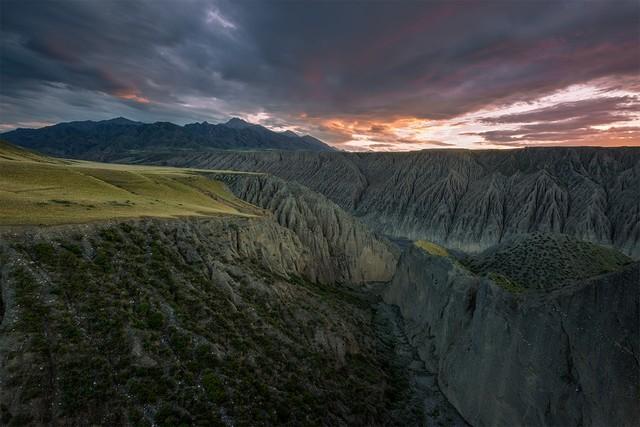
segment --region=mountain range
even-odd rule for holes
[[[239,118],[233,118],[225,123],[213,124],[206,122],[189,124],[182,126],[167,122],[144,123],[120,117],[114,119],[99,121],[78,121],[62,123],[37,129],[28,129],[20,128],[0,135],[2,139],[24,147],[57,156],[95,159],[119,153],[149,149],[188,150],[280,150],[303,151],[332,151],[336,149],[309,135],[301,136],[292,131],[276,132],[259,125],[249,123]]]

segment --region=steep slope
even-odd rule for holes
[[[295,134],[275,132],[261,126],[234,119],[222,124],[196,123],[180,126],[168,122],[144,123],[132,121],[122,118],[96,122],[89,121],[62,123],[38,129],[19,129],[4,133],[0,136],[11,143],[57,156],[99,160],[112,156],[116,153],[121,154],[129,151],[170,149],[175,151],[192,150],[232,149],[237,150],[282,150],[333,151],[333,148],[314,138],[307,136],[301,137]]]
[[[416,424],[411,407],[404,400],[407,392],[404,374],[390,365],[392,353],[376,339],[371,308],[364,296],[344,286],[320,285],[303,278],[306,270],[316,262],[313,248],[306,247],[293,232],[266,218],[218,217],[168,220],[150,219],[122,223],[74,225],[8,231],[0,233],[0,385],[0,418],[2,425],[183,425],[302,425],[363,425]],[[353,396],[367,396],[361,402]]]
[[[397,249],[372,233],[367,228],[324,197],[299,185],[289,183],[274,177],[264,175],[216,174],[211,177],[224,183],[241,199],[272,212],[275,220],[282,226],[294,231],[301,241],[318,255],[319,260],[308,274],[312,279],[328,283],[358,283],[376,281],[389,281],[392,277],[397,259]]]
[[[471,425],[512,426],[516,425],[559,426],[579,425],[590,426],[633,426],[640,417],[640,401],[637,387],[640,380],[640,332],[639,327],[640,263],[628,264],[611,273],[581,279],[551,291],[514,289],[506,283],[475,275],[450,257],[434,255],[414,245],[403,253],[392,283],[385,293],[385,301],[398,306],[404,319],[406,333],[431,372],[437,373],[440,389]],[[542,259],[537,268],[544,268]]]
[[[541,148],[499,151],[432,150],[410,153],[210,153],[138,154],[134,156],[114,157],[122,161],[265,172],[299,183],[323,194],[374,229],[390,236],[429,240],[455,249],[476,252],[516,235],[538,231],[568,234],[582,240],[613,246],[634,257],[640,256],[640,148]]]
[[[0,147],[0,182],[4,203],[28,192],[26,209],[12,212],[10,202],[0,205],[5,225],[0,231],[0,423],[10,425],[41,424],[178,425],[183,424],[262,425],[415,424],[424,416],[411,397],[406,368],[391,363],[397,355],[377,337],[370,297],[348,284],[389,280],[393,274],[397,256],[394,249],[321,195],[266,175],[118,165],[52,159],[5,144]],[[126,217],[149,216],[156,218],[111,222],[103,219],[114,216],[110,203],[99,203],[98,198],[127,198]],[[53,194],[65,202],[59,216],[46,217]],[[72,205],[93,202],[92,217],[78,216]],[[228,189],[264,205],[264,210],[234,196]],[[47,227],[31,227],[34,220],[46,222]],[[367,395],[367,402],[358,403],[353,396]],[[148,210],[139,210],[144,200],[149,202]],[[448,405],[440,394],[437,405]]]

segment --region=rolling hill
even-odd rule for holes
[[[117,218],[130,218],[147,216],[162,217],[225,215],[251,216],[259,214],[259,210],[235,197],[219,182],[207,178],[206,173],[212,172],[186,169],[120,165],[56,159],[18,148],[0,141],[0,225],[53,224],[76,223]]]

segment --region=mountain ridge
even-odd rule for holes
[[[213,124],[206,122],[186,124],[182,126],[167,122],[144,123],[130,120],[123,117],[117,117],[110,120],[65,122],[37,129],[20,128],[1,134],[1,138],[19,146],[40,151],[47,154],[65,157],[74,157],[86,159],[134,150],[156,149],[161,148],[176,150],[256,150],[335,151],[334,148],[315,138],[276,132],[260,125],[250,123],[238,118],[233,118],[225,123]]]

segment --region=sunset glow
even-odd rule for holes
[[[407,151],[432,148],[509,148],[540,145],[551,146],[563,145],[572,146],[613,146],[640,145],[640,92],[613,88],[605,81],[595,81],[587,84],[575,85],[529,101],[487,107],[449,119],[435,120],[407,117],[384,120],[377,118],[312,118],[307,115],[300,116],[298,126],[277,128],[276,130],[292,130],[303,133],[308,132],[322,136],[328,141],[350,151]],[[273,117],[263,112],[245,117],[249,121],[268,125]]]
[[[312,135],[345,151],[401,151],[431,148],[466,148],[475,149],[567,145],[640,145],[640,3],[629,1],[550,1],[524,2],[482,1],[376,2],[365,5],[360,2],[244,2],[192,0],[168,15],[165,0],[144,3],[144,7],[127,8],[124,2],[82,2],[70,0],[42,3],[40,13],[26,19],[19,2],[9,2],[3,10],[1,32],[3,42],[0,129],[9,130],[27,123],[50,123],[121,116],[146,122],[165,121],[183,124],[199,121],[221,122],[235,116],[280,131],[288,130]]]

